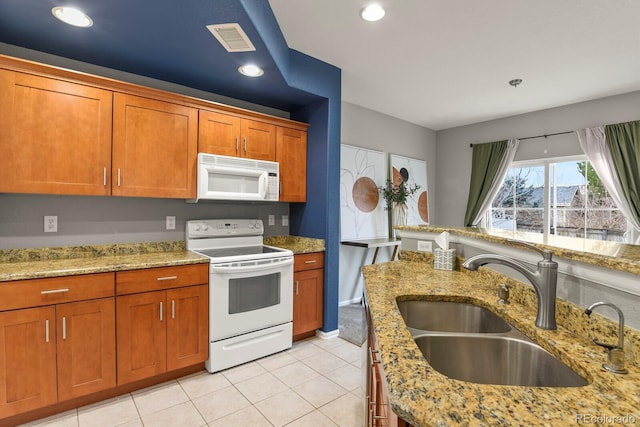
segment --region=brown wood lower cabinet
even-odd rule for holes
[[[123,384],[157,375],[169,371],[203,362],[208,358],[208,286],[200,285],[161,291],[149,292],[117,297],[118,375],[118,384]]]
[[[373,327],[372,320],[368,308],[368,304],[365,296],[364,303],[368,331],[367,340],[367,360],[363,364],[365,371],[366,379],[365,402],[366,406],[365,415],[365,427],[412,427],[412,425],[397,416],[392,410],[389,402],[386,381],[375,334]]]
[[[0,313],[0,384],[0,415],[8,416],[99,391],[115,386],[115,344],[114,297],[104,299],[63,304],[52,306],[11,311]]]
[[[115,318],[114,314],[115,298],[104,299],[57,305],[56,311],[57,351],[58,377],[58,399],[62,401],[114,387],[116,383]]]
[[[204,264],[195,266],[166,267],[131,271],[118,273],[116,277],[117,307],[117,360],[118,384],[121,385],[203,362],[208,358],[208,283],[208,270],[208,266]]]
[[[208,263],[184,266],[151,268],[140,270],[8,282],[0,284],[0,427],[15,425],[128,392],[202,369],[208,356]]]
[[[50,307],[18,310],[0,313],[0,414],[4,417],[13,415],[57,402],[57,394],[56,349],[54,323],[55,319],[55,307]]]
[[[294,256],[294,276],[293,339],[296,340],[305,338],[315,334],[315,330],[322,327],[323,323],[323,296],[324,270],[323,265],[324,253],[318,252],[316,253],[300,254]]]

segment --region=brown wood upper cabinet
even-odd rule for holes
[[[196,163],[198,139],[198,109],[172,103],[125,94],[115,93],[114,98],[112,195],[148,197],[181,198],[194,198],[196,189]]]
[[[227,114],[204,110],[200,110],[200,118],[198,152],[248,158],[259,160],[276,161],[276,126],[271,124]]]
[[[0,68],[0,146],[2,150],[0,157],[0,192],[94,195],[109,195],[111,191],[110,175],[111,165],[112,92],[85,85]]]
[[[306,202],[306,163],[307,141],[307,132],[290,128],[278,127],[276,135],[276,160],[280,165],[280,201],[287,202]]]

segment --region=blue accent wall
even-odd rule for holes
[[[324,310],[324,322],[322,330],[327,332],[338,330],[339,272],[339,202],[340,194],[339,187],[341,108],[341,70],[334,66],[289,48],[286,43],[271,9],[266,0],[240,0],[249,18],[252,22],[277,67],[290,88],[315,96],[317,100],[290,111],[291,118],[309,124],[307,139],[307,202],[303,204],[291,203],[290,208],[290,232],[295,235],[325,239]]]

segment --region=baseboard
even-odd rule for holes
[[[323,339],[329,339],[334,338],[339,336],[339,330],[337,329],[332,331],[326,332],[319,330],[316,331],[316,336]]]
[[[360,303],[360,302],[362,298],[360,297],[361,298],[356,298],[349,300],[339,302],[339,307],[353,304]]]

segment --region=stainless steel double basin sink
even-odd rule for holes
[[[450,378],[474,383],[504,385],[548,387],[578,387],[588,385],[588,382],[557,358],[528,338],[509,323],[491,311],[483,307],[467,303],[400,299],[397,302],[400,313],[419,348],[429,364],[437,371]]]

